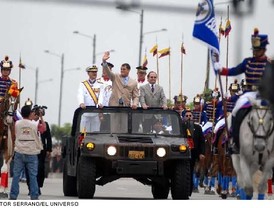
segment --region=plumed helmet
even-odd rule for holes
[[[8,56],[5,56],[4,60],[3,60],[0,62],[1,70],[4,69],[9,69],[13,68],[13,66],[12,61],[10,61]]]
[[[259,31],[257,27],[256,29],[255,27],[254,32],[251,37],[252,49],[254,50],[265,49],[267,44],[269,44],[268,39],[268,35],[264,34],[259,34]]]
[[[233,83],[230,84],[229,90],[234,92],[238,92],[240,89],[240,84],[239,86],[238,81],[236,78]]]

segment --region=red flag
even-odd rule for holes
[[[160,55],[159,58],[169,55],[170,55],[170,48],[167,48],[163,49],[159,51]]]

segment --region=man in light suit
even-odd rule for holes
[[[121,65],[120,74],[118,73],[114,73],[110,70],[108,66],[107,61],[109,58],[110,53],[109,52],[105,52],[102,59],[102,63],[103,69],[111,80],[112,82],[112,93],[109,102],[109,106],[128,106],[132,108],[132,109],[136,109],[138,105],[139,101],[139,96],[137,84],[137,81],[129,77],[130,67],[129,63],[125,63]],[[127,114],[123,115],[113,115],[111,119],[111,129],[113,133],[126,133],[128,124]]]
[[[162,107],[163,109],[167,109],[167,101],[163,88],[157,84],[156,85],[157,76],[156,72],[152,71],[150,71],[147,76],[148,84],[145,85],[140,87],[140,103],[143,108],[143,109],[147,109],[149,107]],[[151,116],[147,115],[143,125],[143,128],[144,132],[149,132],[151,127],[151,123],[152,115]]]

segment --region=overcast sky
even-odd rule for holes
[[[19,81],[18,65],[20,53],[23,63],[32,68],[39,67],[39,73],[38,104],[47,106],[46,119],[50,124],[58,124],[59,89],[61,68],[60,64],[61,58],[44,53],[46,49],[60,55],[64,52],[65,58],[64,70],[81,67],[80,71],[67,71],[64,75],[61,124],[71,122],[74,110],[78,107],[77,102],[77,90],[80,82],[87,78],[85,67],[92,65],[92,39],[73,34],[74,29],[91,36],[96,35],[96,64],[100,66],[102,54],[97,54],[106,50],[115,49],[109,61],[115,65],[114,71],[119,73],[120,65],[126,62],[130,64],[132,68],[130,75],[136,79],[136,66],[138,66],[140,30],[140,14],[132,12],[123,12],[113,7],[95,7],[91,5],[80,6],[76,4],[62,4],[22,2],[14,0],[0,0],[0,20],[1,24],[0,43],[1,48],[0,53],[1,61],[7,54],[14,63],[14,66],[11,77]],[[183,93],[189,97],[190,103],[196,94],[202,92],[204,87],[207,53],[207,48],[192,37],[195,14],[144,10],[144,33],[166,28],[167,32],[152,33],[144,35],[143,49],[142,54],[147,48],[148,64],[149,70],[156,70],[156,60],[149,51],[157,41],[159,50],[171,46],[171,94],[172,98],[180,92],[181,59],[180,48],[183,33],[186,52],[183,63]],[[243,58],[251,55],[251,49],[250,37],[255,26],[259,28],[260,33],[268,34],[270,43],[267,53],[270,57],[274,57],[274,49],[273,45],[274,35],[273,30],[274,20],[273,16],[274,6],[272,0],[255,1],[255,11],[253,15],[240,19],[231,14],[231,20],[232,28],[229,39],[229,50],[228,65],[233,66],[239,63]],[[35,84],[35,71],[30,69],[25,69],[21,74],[21,86],[25,86],[21,96],[21,104],[28,98],[34,100]],[[169,89],[168,56],[159,59],[160,79],[160,84],[164,87],[167,97],[169,97]],[[198,1],[175,0],[165,1],[148,0],[142,2],[149,3],[162,4],[197,7]],[[222,38],[221,43],[221,62],[224,66],[226,62],[226,39]],[[227,4],[218,4],[215,9],[224,11],[222,18],[225,25]],[[211,70],[210,88],[214,86],[214,75]],[[220,23],[221,16],[216,14],[217,24]],[[214,0],[215,3],[224,2],[220,0]],[[98,77],[102,72],[100,67]],[[45,81],[52,78],[54,81]],[[230,83],[234,79],[228,79]],[[140,12],[137,7],[135,11]],[[230,10],[233,10],[231,5]]]

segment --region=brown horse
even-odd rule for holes
[[[15,134],[14,115],[16,111],[19,101],[19,95],[23,88],[18,89],[16,83],[13,83],[8,89],[5,94],[5,95],[0,104],[0,148],[1,160],[3,157],[3,164],[1,168],[1,184],[0,184],[4,189],[0,191],[6,192],[5,191],[5,187],[6,189],[8,185],[8,177],[9,167],[13,154],[15,138]]]
[[[236,176],[236,173],[233,167],[231,155],[228,152],[229,142],[226,130],[226,128],[221,128],[217,133],[215,141],[215,145],[217,146],[217,155],[215,163],[216,165],[216,172],[217,172],[222,175],[219,178],[218,184],[218,188],[217,190],[218,194],[220,194],[223,199],[226,199],[229,193],[228,190],[229,185],[229,181],[232,176]]]

